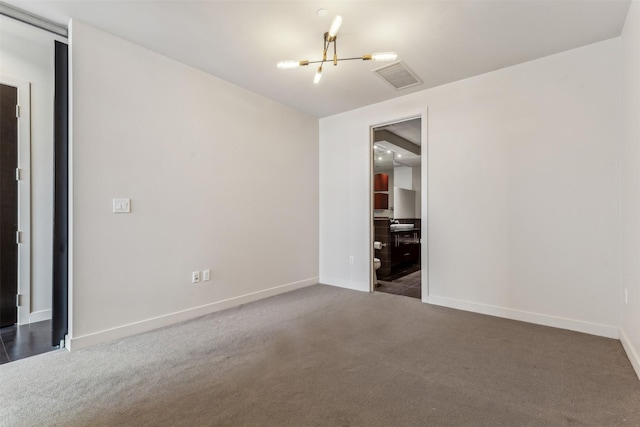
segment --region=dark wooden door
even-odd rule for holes
[[[18,287],[17,279],[18,261],[18,249],[16,237],[18,222],[18,188],[16,178],[16,171],[18,160],[18,120],[16,116],[17,94],[17,88],[0,84],[0,327],[15,324],[17,320],[16,298]]]
[[[55,83],[54,106],[54,211],[53,234],[53,277],[52,300],[52,345],[56,347],[64,338],[68,331],[68,262],[69,258],[68,247],[68,209],[69,201],[68,188],[69,184],[68,169],[68,50],[67,44],[55,41]]]

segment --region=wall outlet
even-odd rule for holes
[[[113,202],[113,213],[130,213],[131,211],[131,200],[127,198],[125,199],[115,199],[114,197]]]
[[[349,262],[350,264],[354,264],[354,256],[350,256],[349,258]]]
[[[624,300],[625,304],[628,304],[628,290],[626,287],[624,290]]]
[[[210,279],[210,270],[208,269],[202,271],[202,280],[205,281],[209,281]]]
[[[192,272],[192,283],[196,283],[200,282],[200,272],[198,271],[194,271],[196,272]]]

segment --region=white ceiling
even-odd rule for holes
[[[11,5],[60,23],[67,23],[70,18],[77,19],[284,104],[318,117],[323,117],[469,77],[620,35],[630,0],[529,0],[403,1],[320,1],[310,0],[288,1],[192,1],[124,0],[46,1],[2,0]],[[282,71],[276,68],[278,60],[297,59],[320,59],[324,34],[337,14],[343,16],[343,24],[338,36],[337,45],[339,57],[351,57],[373,52],[396,51],[400,59],[425,83],[397,92],[370,71],[384,63],[352,61],[326,66],[321,83],[313,85],[314,66]],[[321,8],[328,10],[327,17],[319,17],[315,11]]]

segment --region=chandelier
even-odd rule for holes
[[[313,61],[305,60],[294,61],[296,60],[281,61],[277,65],[279,69],[290,69],[311,64],[320,64],[317,69],[314,79],[315,84],[319,83],[322,76],[323,67],[327,59],[327,53],[331,45],[333,45],[333,65],[336,67],[339,61],[359,60],[392,61],[397,59],[397,54],[394,52],[387,52],[368,54],[356,57],[338,58],[336,44],[338,31],[342,23],[342,16],[336,16],[333,21],[329,31],[324,33],[324,35],[322,59]]]

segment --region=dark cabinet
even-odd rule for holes
[[[374,177],[374,191],[388,191],[389,174],[375,174]]]
[[[407,231],[391,232],[391,253],[390,255],[392,268],[398,265],[408,263],[420,263],[420,230],[413,230],[411,231]]]
[[[384,193],[374,193],[374,209],[388,209],[388,194]]]
[[[421,265],[421,220],[418,218],[399,220],[406,224],[412,224],[413,228],[402,228],[411,226],[391,227],[391,221],[387,218],[375,218],[374,222],[375,240],[383,243],[383,248],[375,250],[375,257],[379,258],[381,262],[381,266],[377,273],[379,280],[393,280],[398,277],[403,271],[407,271],[407,267],[411,268],[415,265]]]
[[[374,174],[374,209],[388,209],[389,205],[388,185],[389,179],[389,175],[385,174]]]

